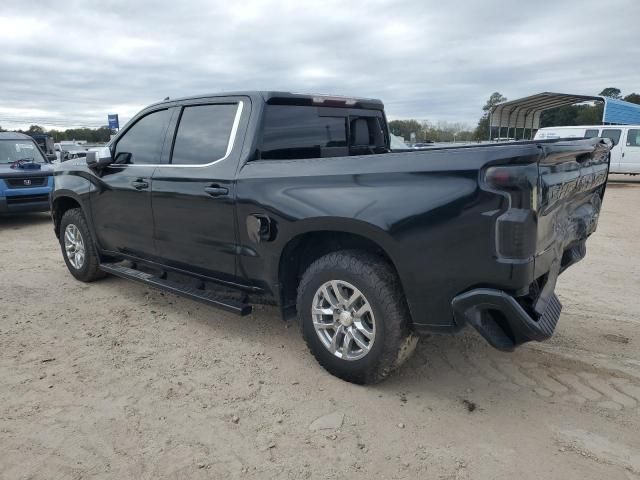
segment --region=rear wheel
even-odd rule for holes
[[[60,224],[60,242],[64,259],[67,266],[71,274],[77,279],[86,282],[90,282],[105,276],[104,272],[99,270],[99,259],[89,231],[87,222],[80,208],[74,208],[66,211],[62,217]]]
[[[389,264],[379,257],[365,252],[355,251],[341,251],[324,256],[314,262],[303,275],[298,291],[297,308],[305,341],[318,362],[333,375],[354,383],[372,383],[382,380],[403,363],[410,356],[418,339],[411,334],[409,314],[397,276]]]

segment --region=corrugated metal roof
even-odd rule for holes
[[[490,123],[491,127],[498,127],[521,128],[538,129],[542,112],[546,110],[562,106],[591,101],[603,101],[605,97],[557,93],[551,92],[544,92],[538,94],[502,103],[497,105],[491,110]]]
[[[640,124],[640,105],[635,104],[625,101],[607,98],[605,103],[605,107],[603,115],[603,122],[606,123],[617,124],[636,125]]]
[[[540,126],[540,119],[542,112],[554,108],[586,102],[604,102],[605,106],[603,114],[602,122],[612,124],[640,124],[640,105],[601,96],[594,96],[546,92],[502,103],[493,107],[490,113],[490,127],[514,128],[513,134],[515,137],[515,129],[524,129],[537,130]],[[508,131],[507,136],[512,135]]]

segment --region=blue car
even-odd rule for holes
[[[24,212],[36,212],[49,210],[49,195],[53,187],[53,165],[48,161],[32,138],[23,134],[12,132],[0,132],[0,214]]]

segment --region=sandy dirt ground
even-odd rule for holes
[[[307,352],[296,325],[283,323],[274,307],[257,307],[252,315],[243,318],[113,277],[89,285],[75,281],[67,272],[47,214],[0,219],[0,479],[82,479],[320,478],[563,479],[640,479],[640,181],[629,177],[611,177],[598,230],[588,243],[588,257],[561,276],[557,291],[565,307],[554,339],[542,344],[528,344],[510,355],[494,351],[470,328],[458,336],[435,336],[421,340],[413,359],[383,384],[366,387],[352,385],[328,375]]]

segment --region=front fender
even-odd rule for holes
[[[51,212],[54,223],[54,230],[57,237],[59,234],[59,224],[62,214],[59,207],[64,204],[64,199],[68,199],[72,200],[80,206],[90,228],[92,236],[93,234],[93,221],[89,201],[89,197],[91,190],[91,182],[87,179],[77,175],[72,175],[65,172],[56,172],[54,178],[54,187],[50,195]]]

